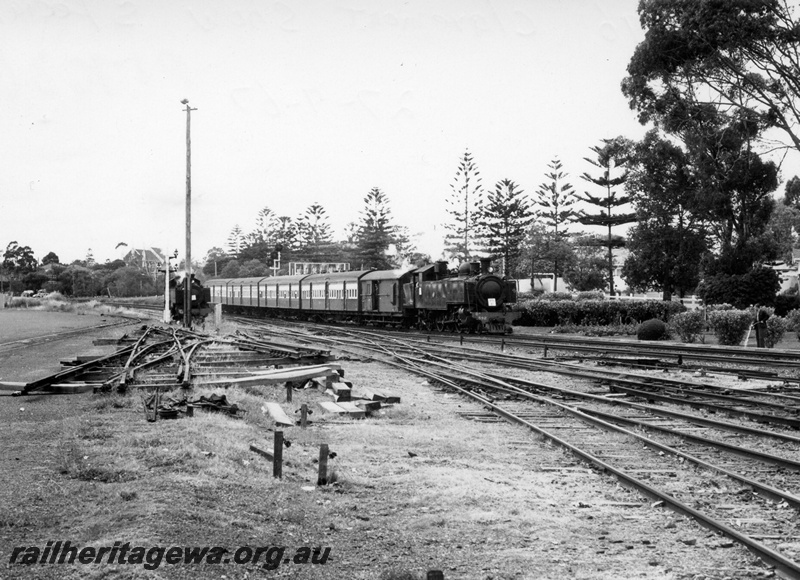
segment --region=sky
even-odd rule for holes
[[[277,214],[297,217],[315,202],[325,207],[337,239],[349,222],[357,221],[368,191],[377,186],[388,196],[394,224],[408,227],[419,249],[437,259],[441,253],[447,201],[459,160],[469,149],[488,191],[501,179],[512,179],[530,195],[545,181],[549,163],[558,156],[578,192],[589,188],[579,175],[596,171],[585,159],[602,139],[622,135],[636,140],[645,134],[618,88],[633,50],[643,37],[636,10],[639,0],[285,0],[5,0],[0,7],[0,252],[11,240],[31,247],[38,259],[53,250],[65,264],[86,257],[89,248],[97,262],[118,258],[128,249],[153,246],[185,253],[186,115],[181,99],[190,99],[191,112],[192,258],[201,258],[214,246],[224,247],[234,225],[251,232],[259,210],[267,206]]]

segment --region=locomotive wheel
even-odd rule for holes
[[[437,332],[443,332],[445,328],[446,323],[444,317],[441,317],[437,318],[435,323],[436,327]]]

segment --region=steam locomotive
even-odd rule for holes
[[[494,275],[490,259],[486,258],[478,262],[464,263],[456,272],[449,272],[444,261],[411,270],[368,270],[268,277],[217,279],[208,281],[211,302],[222,304],[223,311],[257,314],[267,314],[282,317],[356,322],[443,331],[503,333],[511,332],[511,321],[519,315],[510,311],[510,306],[516,302],[517,288],[516,281]]]
[[[211,312],[211,308],[209,304],[211,296],[209,288],[203,286],[203,284],[192,275],[191,278],[191,302],[190,307],[193,320],[199,320],[203,319]],[[182,276],[175,276],[170,279],[169,289],[170,293],[170,313],[173,320],[184,320],[185,287],[186,275]]]

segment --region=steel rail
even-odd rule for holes
[[[606,472],[611,473],[624,484],[638,490],[651,498],[662,501],[673,510],[688,516],[707,528],[720,533],[738,542],[764,561],[789,577],[800,578],[800,565],[751,537],[697,510],[666,493],[659,490],[570,443],[499,406],[492,400],[463,388],[444,373],[434,373],[421,367],[421,364],[431,365],[433,361],[426,359],[413,360],[392,352],[384,345],[375,345],[373,349],[405,363],[401,364],[393,360],[383,360],[382,362],[425,376],[443,384],[481,403],[509,421],[525,426]],[[796,507],[800,507],[800,498],[785,493],[706,462],[701,459],[659,443],[644,436],[619,427],[564,404],[526,392],[508,384],[503,390],[507,392],[522,391],[515,393],[534,400],[542,400],[596,426],[604,425],[610,430],[625,433],[647,443],[651,446],[690,460],[694,463],[722,473],[730,474],[736,479],[751,485],[761,493],[768,495],[776,493],[773,497],[783,499]],[[438,364],[452,368],[453,361]],[[350,350],[340,343],[340,348]],[[359,348],[369,348],[361,344]],[[461,376],[456,380],[465,380]],[[487,383],[481,383],[485,388]]]
[[[748,478],[719,466],[709,463],[704,460],[636,433],[591,416],[575,408],[542,396],[534,394],[514,386],[495,376],[486,374],[467,367],[460,367],[461,375],[455,375],[451,369],[459,367],[452,361],[441,358],[437,362],[430,358],[420,359],[412,357],[402,357],[387,350],[385,346],[379,345],[381,351],[414,363],[419,367],[432,364],[444,368],[437,375],[446,377],[451,381],[468,381],[476,383],[480,387],[497,389],[509,394],[514,394],[537,402],[554,406],[582,420],[593,424],[604,429],[624,434],[640,440],[646,444],[660,449],[665,452],[681,457],[699,466],[716,471],[753,488],[766,497],[776,500],[782,500],[800,510],[800,497]],[[745,450],[758,458],[768,463],[774,456],[766,455],[754,450]],[[464,378],[463,372],[479,378],[484,382],[472,378]],[[716,447],[723,448],[728,444],[718,445],[711,440],[707,440]],[[676,436],[681,436],[681,432],[673,432]],[[800,464],[791,463],[800,468]]]
[[[675,429],[609,413],[585,407],[576,407],[583,412],[596,416],[611,422],[617,422],[636,427],[652,430],[679,437],[686,440],[705,445],[713,446],[738,455],[800,472],[800,462],[744,447],[688,433]]]
[[[409,371],[418,373],[438,381],[479,402],[511,422],[525,426],[584,460],[606,472],[611,473],[624,484],[637,490],[654,499],[662,501],[674,511],[689,516],[708,529],[718,532],[738,542],[760,558],[791,578],[800,578],[800,565],[754,539],[715,519],[691,507],[670,495],[657,489],[559,437],[501,407],[489,399],[461,387],[455,381],[437,379],[437,373],[423,370],[416,364],[405,365],[384,361]],[[551,401],[550,403],[578,417],[584,416],[587,422],[597,425],[605,424],[610,430],[626,433],[644,441],[651,441],[650,445],[683,457],[720,472],[728,471],[714,466],[699,459],[639,435],[583,413],[566,405]],[[756,482],[752,482],[766,493],[770,493],[774,489]],[[794,506],[800,506],[800,498],[789,495]],[[776,497],[784,498],[784,493],[775,489]],[[390,354],[399,360],[405,360],[402,356]],[[734,473],[741,480],[751,481]]]
[[[726,524],[706,515],[666,493],[659,490],[560,438],[491,402],[478,396],[472,396],[507,420],[527,427],[532,430],[606,472],[612,473],[622,483],[639,491],[653,499],[662,501],[674,511],[690,517],[708,529],[722,534],[738,542],[752,553],[790,578],[800,579],[800,565],[768,547],[755,539],[734,529]]]
[[[680,386],[697,387],[698,383],[678,381],[674,379],[652,377],[633,373],[612,373],[595,370],[586,370],[571,364],[545,362],[540,360],[536,361],[522,357],[507,354],[490,356],[483,354],[479,357],[471,356],[472,359],[479,358],[484,362],[510,364],[519,368],[549,372],[615,384],[614,389],[647,399],[653,399],[680,405],[705,408],[714,411],[747,418],[760,423],[775,423],[800,428],[800,419],[790,418],[738,409],[679,397],[673,397],[637,390],[641,385],[629,376],[647,383],[657,383],[661,381]],[[739,397],[735,402],[740,405],[767,407],[782,411],[787,409],[786,405]],[[712,398],[725,397],[721,395],[702,393],[704,397]],[[757,393],[762,396],[771,397],[772,393]],[[732,402],[726,396],[725,401]],[[752,396],[752,392],[747,393]]]

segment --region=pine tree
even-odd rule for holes
[[[448,202],[449,206],[447,210],[453,221],[443,225],[450,232],[445,236],[446,249],[453,258],[469,261],[471,254],[471,248],[481,236],[479,222],[479,211],[472,209],[483,207],[483,189],[479,172],[470,152],[466,150],[458,165],[454,181],[451,185],[452,192]]]
[[[311,261],[325,261],[330,259],[332,240],[331,229],[325,209],[318,203],[313,203],[296,221],[298,242],[305,258]]]
[[[387,269],[393,267],[386,255],[386,251],[393,242],[395,229],[390,220],[391,211],[388,204],[388,198],[378,187],[371,189],[364,199],[365,208],[360,214],[357,235],[357,243],[358,255],[364,268]]]
[[[553,267],[553,292],[558,291],[559,257],[564,251],[568,225],[577,220],[579,213],[574,206],[577,200],[574,188],[567,180],[568,174],[562,171],[562,164],[556,156],[547,167],[551,170],[544,175],[550,180],[542,183],[536,193],[535,204],[542,209],[537,210],[536,215],[546,227],[552,228],[551,234],[546,240],[545,254],[549,257]]]
[[[239,225],[237,223],[230,233],[227,242],[228,251],[234,258],[238,256],[243,246],[243,238],[242,231]]]
[[[488,251],[494,255],[501,255],[504,260],[504,274],[511,272],[517,267],[528,228],[534,219],[534,214],[529,202],[523,195],[524,193],[515,182],[507,179],[496,182],[495,189],[488,197],[488,202],[481,210],[479,214],[480,225],[486,233],[487,247]]]
[[[624,185],[628,178],[627,166],[631,159],[632,142],[622,137],[611,139],[602,139],[603,145],[590,148],[596,155],[596,159],[583,158],[588,162],[602,170],[602,175],[594,177],[587,173],[581,174],[583,179],[605,190],[605,196],[595,196],[585,192],[579,199],[600,208],[599,213],[593,214],[583,213],[579,220],[583,225],[599,225],[607,228],[607,240],[597,239],[597,244],[608,248],[609,293],[614,296],[613,259],[613,248],[625,246],[624,238],[612,235],[612,227],[635,222],[636,214],[631,212],[613,215],[614,210],[631,202],[631,196],[617,194],[616,188]],[[618,173],[615,177],[614,170]]]
[[[278,220],[276,215],[270,208],[266,206],[259,211],[256,220],[256,228],[247,237],[247,245],[263,244],[274,245],[275,241],[274,239],[275,231],[278,226]]]

